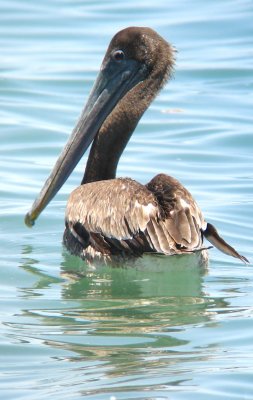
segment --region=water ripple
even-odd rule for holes
[[[93,271],[63,250],[61,238],[64,227],[64,210],[68,193],[81,182],[86,155],[60,193],[44,213],[32,231],[24,227],[23,219],[68,137],[91,88],[110,38],[117,30],[130,25],[151,26],[175,45],[178,51],[174,77],[143,117],[120,162],[118,174],[146,182],[156,173],[166,172],[176,177],[190,189],[209,221],[215,224],[227,240],[249,258],[253,260],[252,215],[253,194],[252,189],[252,126],[253,118],[252,27],[253,9],[251,0],[176,2],[146,0],[123,2],[116,1],[56,0],[41,2],[0,0],[1,61],[0,70],[0,116],[1,134],[0,165],[1,221],[0,240],[2,320],[1,327],[1,393],[4,398],[46,399],[51,398],[108,400],[139,399],[250,399],[252,395],[252,347],[253,277],[251,267],[245,266],[213,249],[208,270],[170,266],[164,260],[157,264],[150,258],[145,268],[113,269],[107,267]]]

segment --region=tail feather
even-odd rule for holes
[[[231,246],[227,243],[226,244],[225,240],[220,237],[216,229],[212,224],[208,223],[206,229],[203,233],[206,239],[218,249],[222,252],[226,254],[234,257],[239,259],[246,264],[247,263],[249,263],[248,259],[242,255],[241,255]]]

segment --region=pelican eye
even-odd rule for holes
[[[120,61],[124,60],[125,56],[124,52],[121,50],[116,50],[115,52],[114,50],[113,57],[116,62],[122,62]]]

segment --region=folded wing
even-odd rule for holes
[[[76,254],[85,256],[90,247],[97,252],[107,255],[123,254],[129,256],[137,256],[147,252],[156,252],[171,255],[194,251],[200,249],[202,245],[203,232],[206,228],[206,224],[200,210],[189,192],[176,179],[161,174],[152,179],[146,186],[128,178],[94,182],[80,186],[72,192],[67,205],[66,214],[66,222],[65,243],[69,250]]]

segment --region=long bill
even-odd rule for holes
[[[25,221],[26,225],[30,227],[34,225],[35,221],[39,215],[60,189],[67,179],[87,149],[106,118],[111,112],[119,100],[130,90],[141,81],[145,78],[145,67],[135,60],[125,60],[123,64],[118,65],[110,59],[107,63],[102,64],[102,68],[96,80],[87,102],[73,131],[65,147],[59,157],[51,173],[33,204],[30,211],[26,214]]]

